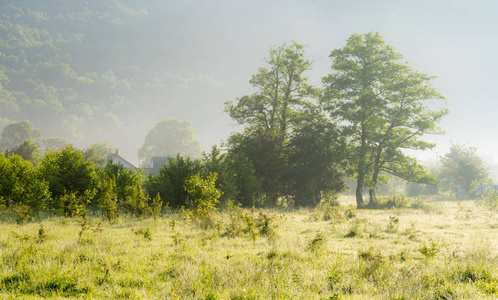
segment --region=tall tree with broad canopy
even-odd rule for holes
[[[468,196],[471,196],[472,187],[475,186],[486,183],[488,179],[488,171],[482,158],[477,153],[477,149],[466,145],[452,144],[448,153],[441,158],[441,169],[438,175],[444,189],[448,190],[452,190],[456,192],[459,187],[464,189]]]
[[[259,68],[258,73],[252,76],[249,82],[253,87],[258,88],[258,91],[251,95],[247,95],[237,99],[235,104],[231,101],[226,102],[226,110],[232,119],[236,120],[240,124],[246,125],[250,127],[256,127],[266,132],[273,131],[281,135],[281,140],[285,138],[289,132],[289,123],[295,112],[295,108],[300,105],[305,98],[315,95],[315,90],[307,82],[304,72],[310,69],[311,62],[304,58],[304,46],[294,42],[291,46],[284,44],[277,48],[271,48],[269,52],[269,57],[266,61],[268,67],[263,67]]]
[[[152,128],[146,136],[143,144],[138,153],[143,167],[147,167],[152,157],[168,157],[173,158],[178,155],[196,158],[201,157],[201,149],[200,144],[195,138],[195,132],[190,122],[188,121],[181,121],[177,119],[168,119],[159,122]]]
[[[14,148],[22,144],[26,140],[30,140],[37,141],[42,135],[40,130],[34,127],[30,121],[17,121],[9,124],[4,128],[1,135],[0,144],[0,149],[5,150]]]
[[[322,161],[320,165],[326,168],[313,169],[318,158],[335,159],[330,144],[316,139],[326,139],[331,136],[325,123],[317,127],[313,120],[327,121],[322,115],[321,111],[314,102],[318,94],[318,89],[311,87],[304,73],[311,68],[311,62],[304,57],[304,46],[294,42],[293,44],[270,49],[269,56],[265,61],[268,66],[259,68],[258,73],[252,76],[249,84],[258,89],[255,93],[238,98],[235,102],[226,101],[226,110],[232,118],[245,127],[244,133],[232,135],[229,140],[230,154],[246,156],[254,167],[256,176],[261,179],[266,205],[275,205],[281,196],[293,196],[296,205],[310,206],[321,200],[320,196],[324,190],[332,190],[343,185],[333,183],[328,179],[320,181],[319,177],[337,172],[330,160]],[[303,174],[310,175],[304,179]]]
[[[371,204],[375,203],[375,191],[378,183],[388,181],[386,174],[391,174],[411,182],[424,183],[434,183],[436,179],[415,159],[404,153],[402,149],[424,150],[433,148],[435,144],[420,140],[423,135],[429,133],[442,133],[437,124],[449,111],[436,101],[444,103],[444,99],[432,86],[430,82],[433,78],[424,73],[415,71],[402,61],[403,57],[390,46],[386,45],[379,33],[369,33],[362,35],[352,34],[344,47],[333,51],[330,56],[332,60],[332,73],[322,78],[325,87],[321,102],[332,118],[338,121],[343,136],[347,138],[350,149],[350,162],[349,173],[357,179],[356,200],[358,208],[364,207],[363,190],[368,187]]]

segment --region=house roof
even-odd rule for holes
[[[116,149],[116,153],[113,153],[106,155],[106,158],[110,160],[114,163],[118,163],[122,164],[125,168],[132,169],[137,169],[133,164],[129,162],[118,154],[118,152]]]

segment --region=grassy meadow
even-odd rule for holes
[[[498,299],[498,213],[482,209],[475,201],[454,202],[450,201],[432,202],[409,209],[354,210],[352,198],[342,197],[340,207],[321,206],[312,210],[244,210],[236,207],[216,214],[212,219],[193,221],[186,212],[168,213],[157,219],[141,219],[121,215],[116,223],[110,224],[97,216],[91,216],[86,224],[79,218],[53,217],[19,225],[4,216],[0,224],[0,299],[273,299]]]

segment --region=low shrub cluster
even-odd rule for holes
[[[429,204],[424,201],[420,198],[410,199],[404,194],[400,195],[394,195],[376,198],[374,202],[369,202],[366,206],[366,208],[373,209],[395,209],[393,208],[402,209],[421,209],[425,211],[431,211],[435,209]]]
[[[235,237],[241,237],[248,236],[254,240],[259,236],[272,236],[276,234],[276,215],[271,215],[262,210],[257,213],[253,210],[247,210],[230,204],[227,211],[229,217],[227,222],[224,225],[222,236]]]

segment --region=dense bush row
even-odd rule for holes
[[[68,216],[86,213],[87,209],[102,210],[107,218],[112,221],[120,211],[140,216],[158,214],[164,202],[164,207],[177,208],[183,207],[195,209],[203,205],[214,205],[208,201],[217,201],[220,205],[227,205],[229,202],[246,206],[254,206],[261,202],[261,185],[247,159],[243,157],[222,155],[217,148],[200,160],[178,156],[163,167],[157,175],[148,174],[144,171],[125,169],[123,165],[97,160],[98,156],[89,156],[87,151],[83,152],[69,145],[58,151],[49,151],[38,159],[30,161],[12,151],[7,153],[0,153],[0,211],[8,211],[17,216],[18,220],[23,221],[42,211]],[[202,199],[207,197],[203,193],[211,190],[214,196],[201,203]]]

